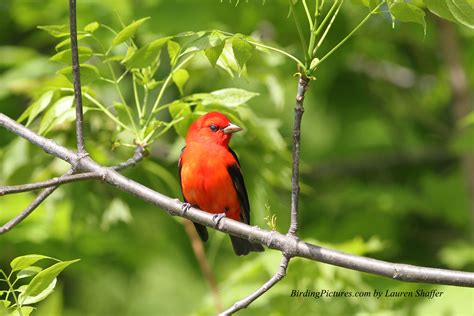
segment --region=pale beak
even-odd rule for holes
[[[226,127],[222,129],[225,134],[231,134],[242,130],[242,128],[234,124],[230,123],[226,126]]]

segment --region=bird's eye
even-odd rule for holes
[[[209,126],[210,130],[214,132],[216,132],[219,128],[214,124],[213,124]]]

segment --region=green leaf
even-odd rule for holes
[[[438,0],[424,0],[425,3],[428,9],[433,13],[444,19],[449,20],[455,22],[456,20],[450,11],[448,7],[447,2],[451,0],[442,1]]]
[[[30,266],[18,272],[16,278],[19,279],[30,277],[35,275],[41,271],[44,270],[40,267],[34,266]]]
[[[98,69],[94,66],[89,64],[81,64],[80,66],[80,70],[81,84],[85,85],[100,78],[100,74]],[[59,70],[58,73],[66,76],[71,83],[73,82],[72,75],[72,67],[70,66]]]
[[[373,9],[377,6],[379,1],[375,0],[352,0],[352,4],[353,3],[357,5],[362,5],[372,10]]]
[[[61,51],[52,56],[49,60],[54,61],[61,62],[67,64],[71,64],[72,60],[72,51],[71,49],[67,49],[62,51]],[[78,52],[79,62],[82,63],[88,60],[92,55],[93,51],[88,47],[78,47]]]
[[[120,31],[115,37],[112,42],[112,46],[115,46],[120,44],[128,40],[133,37],[138,28],[147,20],[151,18],[149,17],[145,17],[130,24]]]
[[[202,36],[193,41],[186,45],[186,48],[184,52],[185,53],[200,51],[217,46],[221,45],[224,41],[226,37],[222,34],[220,32],[214,31],[209,34],[205,36]]]
[[[63,115],[72,107],[74,100],[74,96],[67,96],[60,99],[47,111],[42,120],[40,126],[39,130],[39,134],[42,134],[49,130],[52,125],[54,121]]]
[[[18,120],[18,122],[23,122],[27,117],[28,119],[26,126],[29,126],[34,119],[49,105],[54,95],[54,91],[47,91],[47,92],[43,94],[40,98],[28,107]]]
[[[10,265],[12,269],[12,272],[22,270],[31,266],[39,260],[48,259],[57,260],[55,259],[47,256],[34,254],[29,254],[31,255],[28,255],[17,257],[11,261]]]
[[[170,64],[173,66],[176,62],[176,57],[178,56],[180,49],[180,44],[174,41],[170,40],[167,45],[169,58],[170,60]]]
[[[210,93],[203,93],[195,94],[190,97],[191,100],[196,100],[200,101],[204,105],[209,105],[213,104],[226,106],[231,108],[239,106],[245,103],[251,99],[260,94],[236,88],[228,88],[225,89],[214,91]]]
[[[89,32],[87,33],[92,33],[96,31],[100,26],[101,25],[97,22],[93,22],[91,23],[90,23],[84,27],[84,31]]]
[[[209,61],[214,68],[218,60],[221,55],[225,45],[225,42],[222,42],[222,43],[216,46],[209,48],[205,49],[205,54]]]
[[[61,37],[69,36],[69,26],[65,24],[63,25],[52,25],[42,26],[38,26],[38,28],[43,30],[47,32],[54,37],[60,38]]]
[[[55,287],[57,282],[57,278],[54,278],[51,282],[46,288],[36,295],[32,296],[27,296],[23,293],[20,294],[18,298],[22,305],[28,305],[36,303],[41,301],[51,294]]]
[[[457,22],[470,28],[474,30],[474,2],[471,4],[464,0],[445,0],[450,11],[452,15],[453,15]]]
[[[129,109],[126,106],[126,105],[119,103],[114,103],[114,108],[116,112],[118,120],[125,124],[126,126],[128,121],[130,121],[128,113]]]
[[[172,73],[172,79],[178,88],[179,91],[182,96],[183,94],[183,88],[185,84],[189,78],[189,73],[184,69],[178,69],[178,70]]]
[[[250,58],[252,56],[254,49],[255,51],[255,46],[251,44],[245,40],[239,37],[234,37],[232,40],[232,47],[235,58],[240,68],[243,68],[246,63]]]
[[[143,68],[150,66],[156,61],[159,56],[161,48],[173,37],[169,36],[162,38],[158,39],[146,45],[139,49],[134,53],[130,56],[128,56],[122,61],[128,69]]]
[[[71,42],[70,38],[67,38],[56,45],[55,48],[56,51],[59,51],[59,49],[66,46],[70,46],[70,42]],[[91,34],[81,34],[77,36],[77,40],[79,41],[85,38],[90,37],[91,37]]]
[[[397,19],[403,22],[413,22],[422,25],[425,36],[426,34],[426,29],[425,14],[423,10],[414,5],[407,3],[402,2],[398,2],[390,5],[390,13]]]
[[[34,310],[34,308],[30,306],[23,306],[18,309],[19,308],[16,308],[11,312],[6,315],[8,316],[29,316]],[[20,312],[21,309],[21,314]]]
[[[192,113],[190,106],[187,102],[176,101],[170,104],[169,109],[170,114],[174,121],[181,120],[178,122],[173,124],[173,126],[179,136],[185,137],[187,133],[188,128],[195,118]]]
[[[55,280],[58,275],[68,266],[80,260],[78,259],[69,261],[59,262],[45,269],[37,274],[31,281],[28,285],[26,289],[22,294],[23,298],[32,297],[36,297],[43,293],[43,291],[47,290]]]

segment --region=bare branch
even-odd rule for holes
[[[84,180],[96,179],[100,178],[100,174],[92,172],[83,173],[66,175],[39,182],[19,185],[5,186],[0,186],[0,196],[17,193],[26,192],[48,187],[57,186],[62,184]],[[136,165],[139,161],[143,159],[145,150],[142,146],[137,146],[133,156],[126,161],[110,168],[116,170],[120,170]]]
[[[77,149],[80,154],[86,154],[83,131],[83,113],[82,96],[80,76],[80,70],[78,54],[77,28],[76,21],[76,0],[69,0],[70,26],[71,53],[72,57],[72,74],[76,107],[76,127]]]
[[[80,160],[74,153],[50,140],[44,138],[4,115],[0,112],[0,126],[5,127],[14,133],[45,149],[48,153],[67,161],[72,164],[76,163],[81,171],[100,173],[103,180],[111,185],[136,196],[165,210],[172,215],[176,215],[220,231],[240,237],[251,241],[260,243],[272,249],[278,250],[291,257],[300,257],[333,265],[402,281],[424,283],[451,285],[467,287],[474,287],[474,272],[468,272],[431,268],[395,263],[353,255],[315,245],[275,231],[268,231],[226,218],[221,219],[217,228],[212,214],[193,208],[183,211],[183,203],[177,199],[173,199],[153,190],[122,175],[110,168],[103,167],[86,157]]]
[[[0,235],[1,235],[7,232],[24,220],[28,216],[50,195],[57,189],[59,185],[55,185],[44,190],[32,201],[28,207],[24,209],[21,213],[5,224],[0,227]],[[72,170],[66,174],[63,176],[69,176],[72,172]]]
[[[266,282],[263,286],[253,293],[240,301],[236,302],[233,306],[219,315],[225,316],[226,315],[231,315],[236,312],[249,306],[255,300],[266,292],[282,279],[286,274],[287,268],[289,263],[289,259],[287,256],[283,256],[280,264],[279,269],[275,275]]]
[[[66,176],[66,175],[39,182],[19,185],[5,186],[0,186],[0,196],[11,194],[24,192],[61,185],[62,184],[84,180],[95,179],[99,178],[100,175],[96,173],[83,173],[79,174],[74,174]]]
[[[305,93],[308,87],[309,79],[302,75],[299,79],[296,98],[295,115],[293,133],[293,155],[292,178],[291,210],[291,218],[290,227],[288,231],[288,235],[296,236],[298,228],[298,202],[300,189],[299,182],[299,173],[300,151],[301,122],[304,109],[303,105],[304,101]]]

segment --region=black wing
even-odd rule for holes
[[[236,158],[237,163],[230,166],[227,169],[232,179],[233,183],[238,195],[239,200],[241,204],[242,210],[240,214],[241,221],[247,224],[250,224],[250,208],[248,196],[243,177],[240,170],[240,163],[237,156],[233,150],[229,146],[229,152]]]
[[[194,226],[195,226],[196,230],[202,241],[206,242],[209,238],[207,228],[204,226],[200,224],[193,222]],[[187,204],[187,201],[183,194],[181,177],[182,161],[182,156],[184,151],[186,147],[183,147],[178,162],[178,169],[180,184],[181,191],[182,193],[183,199]]]

